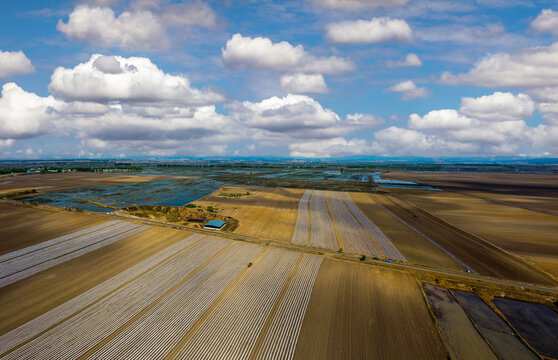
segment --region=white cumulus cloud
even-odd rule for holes
[[[387,66],[392,68],[403,67],[418,67],[422,66],[422,62],[419,57],[415,54],[413,53],[408,53],[403,61],[394,61],[390,60],[386,62]]]
[[[0,78],[8,77],[8,76],[31,73],[31,72],[36,71],[31,62],[22,51],[13,52],[0,50]]]
[[[287,75],[281,76],[280,83],[282,90],[288,93],[327,93],[328,91],[327,85],[322,74],[308,74],[296,73],[298,74]]]
[[[251,67],[257,69],[284,72],[318,73],[333,74],[341,73],[354,70],[354,66],[353,62],[347,59],[334,56],[328,57],[316,57],[305,51],[302,45],[294,46],[285,41],[274,43],[268,38],[262,37],[245,37],[240,34],[235,34],[227,42],[225,48],[222,49],[222,58],[226,65],[233,68]]]
[[[67,24],[60,20],[56,28],[70,38],[90,44],[108,47],[116,46],[131,49],[141,48],[157,50],[162,50],[168,48],[170,43],[167,37],[165,25],[158,16],[149,11],[142,11],[124,12],[116,17],[114,11],[107,7],[92,7],[85,5],[80,5],[74,9],[70,15]]]
[[[462,98],[461,103],[460,113],[473,117],[486,120],[504,121],[509,120],[523,120],[531,117],[535,109],[535,104],[528,95],[522,94],[515,95],[511,93],[495,92],[494,94],[475,98],[466,97]]]
[[[558,42],[548,46],[544,46],[527,48],[514,55],[503,53],[494,54],[481,59],[469,72],[455,75],[448,72],[443,73],[440,79],[441,82],[454,85],[463,84],[471,84],[489,87],[517,87],[532,88],[558,86]]]
[[[424,98],[429,96],[430,92],[427,88],[423,87],[418,87],[413,81],[409,80],[410,81],[405,81],[394,85],[389,88],[388,87],[388,91],[402,93],[402,100],[408,100],[416,98]]]
[[[379,17],[368,20],[351,20],[328,24],[326,35],[330,42],[344,44],[363,44],[372,43],[401,42],[410,41],[414,38],[411,28],[405,20],[399,19],[394,19],[387,17]]]
[[[147,58],[135,57],[126,58],[118,56],[107,57],[95,54],[86,62],[71,68],[58,67],[52,75],[49,89],[54,95],[69,100],[104,102],[116,101],[153,103],[160,102],[188,105],[204,105],[224,101],[223,96],[213,91],[205,91],[192,88],[189,79],[183,76],[166,74]]]
[[[2,96],[0,99],[0,140],[28,138],[45,134],[52,130],[51,121],[57,118],[56,111],[63,107],[63,103],[59,102],[51,96],[47,97],[41,97],[33,93],[27,92],[14,83],[5,83],[2,88]]]
[[[531,26],[534,30],[540,33],[552,33],[553,35],[558,36],[558,11],[554,11],[551,9],[545,9],[532,21]]]

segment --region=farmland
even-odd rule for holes
[[[547,265],[556,258],[544,246],[553,246],[551,238],[540,235],[554,227],[554,216],[453,192],[391,189],[379,192],[354,192],[222,185],[218,190],[184,206],[135,205],[136,211],[149,215],[132,217],[131,208],[111,213],[71,211],[44,205],[33,206],[0,199],[0,359],[100,359],[115,358],[138,359],[154,358],[177,359],[323,359],[356,358],[439,359],[557,358],[553,345],[558,300],[558,289]],[[503,233],[507,215],[520,225],[508,225],[515,230],[541,226],[519,249],[520,238],[490,237],[490,233],[479,231],[490,222]],[[237,220],[236,226],[220,232],[204,231],[185,220],[196,215]],[[550,260],[542,261],[536,254],[543,254]]]

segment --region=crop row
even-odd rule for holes
[[[275,249],[268,249],[246,274],[240,278],[235,285],[207,316],[204,321],[187,340],[177,356],[180,359],[244,359],[248,358],[281,290],[285,283],[292,268],[301,254]]]
[[[336,225],[337,230],[345,251],[355,254],[363,254],[369,256],[380,256],[380,254],[372,242],[367,232],[361,225],[348,209],[343,200],[342,192],[327,192],[327,203],[333,219]]]
[[[106,281],[96,286],[74,298],[43,314],[23,325],[5,334],[0,337],[0,354],[3,354],[16,346],[34,337],[67,318],[127,283],[140,276],[201,239],[202,235],[195,234],[167,248],[148,258]]]
[[[243,270],[247,269],[246,265],[263,249],[258,245],[240,243],[235,243],[216,258],[179,286],[162,301],[158,303],[136,321],[126,328],[91,356],[90,359],[143,359],[164,358],[172,351],[200,318],[240,274]]]
[[[94,232],[120,223],[120,221],[115,220],[107,222],[91,227],[69,234],[46,241],[11,252],[0,256],[0,264],[8,260],[33,252],[70,240],[74,239],[80,236]]]
[[[308,205],[312,190],[306,190],[303,195],[299,202],[298,214],[297,221],[293,236],[291,241],[296,244],[307,245],[308,241],[309,221],[310,221],[309,216]]]
[[[57,252],[50,250],[48,254],[42,255],[41,252],[37,253],[33,253],[10,260],[5,263],[18,261],[10,266],[5,273],[9,274],[0,279],[0,287],[2,287],[30,276],[45,270],[49,268],[92,251],[150,228],[150,226],[140,226],[133,224],[126,224],[118,229],[117,235],[111,234],[96,234],[80,242],[74,246],[69,246]],[[24,262],[29,256],[28,263]]]
[[[310,242],[310,246],[337,250],[338,246],[335,231],[330,217],[328,211],[325,198],[325,192],[321,190],[314,190],[310,202],[310,217],[311,221]]]
[[[258,352],[254,359],[293,359],[300,331],[315,280],[322,261],[321,257],[305,255],[299,264],[296,272],[289,283],[287,289],[279,303],[277,309]]]
[[[96,345],[135,317],[144,309],[196,269],[202,265],[216,253],[228,245],[230,241],[214,238],[209,238],[195,244],[186,251],[177,254],[164,263],[122,287],[76,315],[8,354],[5,359],[23,358],[28,359],[60,359],[77,358],[90,350]]]

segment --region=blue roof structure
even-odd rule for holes
[[[221,220],[209,220],[204,226],[204,228],[215,229],[219,230],[225,226],[226,222]]]

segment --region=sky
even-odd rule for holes
[[[554,0],[353,0],[241,1],[103,0],[20,1],[0,0],[0,159],[138,158],[233,156],[270,156],[304,158],[340,158],[360,156],[483,157],[501,156],[558,157],[558,3]]]

